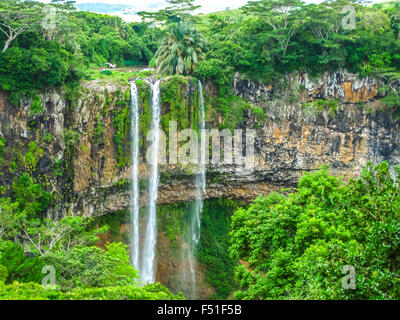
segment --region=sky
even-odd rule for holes
[[[195,3],[197,5],[201,5],[202,7],[200,10],[205,13],[210,12],[224,10],[228,7],[232,9],[238,8],[242,6],[248,2],[248,0],[196,0]],[[149,3],[161,4],[166,2],[163,0],[76,0],[76,3],[100,3],[117,4],[121,4],[132,5],[132,7],[137,7],[142,8],[149,7]],[[311,3],[318,3],[322,1],[318,0],[306,0],[306,2]],[[39,0],[42,2],[50,2],[50,0]]]
[[[129,21],[139,21],[141,18],[134,14],[134,12],[141,11],[155,11],[160,9],[166,6],[165,0],[76,0],[76,4],[87,3],[96,3],[119,4],[129,5],[132,6],[132,12],[119,12],[111,13],[121,16],[124,20]],[[201,5],[201,8],[195,13],[207,13],[225,10],[226,8],[234,9],[238,8],[246,4],[250,0],[195,0],[195,5]],[[324,0],[302,0],[308,3],[319,3]],[[38,0],[42,2],[48,3],[52,0]],[[374,3],[383,1],[385,0],[372,0]]]

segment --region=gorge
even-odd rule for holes
[[[213,209],[229,217],[237,206],[248,203],[260,195],[296,186],[302,172],[317,170],[322,164],[329,164],[332,172],[347,179],[358,176],[368,160],[377,163],[386,160],[390,166],[400,162],[400,129],[393,112],[380,107],[379,79],[360,77],[343,70],[336,73],[323,75],[313,83],[306,75],[293,76],[293,87],[284,90],[269,84],[254,83],[237,75],[232,92],[252,102],[243,102],[243,118],[236,128],[256,129],[255,148],[255,167],[252,173],[244,173],[229,165],[204,165],[205,144],[201,143],[199,168],[183,168],[177,164],[158,164],[154,155],[158,154],[159,135],[155,134],[151,150],[153,162],[145,161],[146,146],[144,142],[149,130],[160,127],[168,133],[170,120],[177,119],[178,131],[187,128],[208,129],[221,127],[228,115],[214,107],[215,87],[211,81],[204,84],[204,99],[202,83],[193,78],[176,76],[157,79],[150,77],[145,81],[139,79],[126,84],[98,80],[84,82],[82,94],[75,102],[65,98],[62,92],[54,91],[43,92],[41,96],[44,106],[42,114],[33,115],[29,111],[33,101],[23,100],[18,110],[9,104],[4,93],[0,94],[0,130],[6,142],[3,168],[9,168],[12,162],[19,162],[35,141],[38,145],[32,152],[37,155],[37,163],[29,169],[39,181],[44,181],[57,200],[47,212],[46,216],[57,219],[67,215],[96,217],[99,224],[108,222],[112,226],[110,231],[101,237],[100,246],[111,240],[122,240],[130,245],[132,252],[132,264],[137,265],[143,282],[161,282],[176,293],[182,290],[188,297],[207,298],[215,294],[215,289],[206,278],[207,266],[196,258],[202,247],[202,241],[210,241],[206,225],[215,219]],[[7,169],[0,178],[2,186],[10,186],[12,173]],[[233,202],[226,205],[226,214],[219,199],[229,199]],[[263,117],[257,115],[255,107],[263,109]],[[52,141],[46,142],[43,138],[49,132]],[[325,101],[321,108],[314,101]],[[327,102],[336,100],[333,109]],[[63,179],[56,174],[57,170],[62,171]],[[300,102],[291,102],[294,95]]]

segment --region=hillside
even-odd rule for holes
[[[295,0],[253,0],[240,9],[201,15],[194,14],[198,9],[192,0],[169,0],[169,8],[140,12],[143,22],[128,22],[111,14],[129,7],[111,4],[78,4],[79,11],[71,1],[53,2],[54,15],[39,1],[5,0],[0,3],[0,169],[0,299],[98,300],[179,300],[184,299],[289,300],[399,300],[400,179],[400,6],[394,3],[368,6],[344,0],[310,4]],[[352,276],[347,284],[343,280],[348,271]]]

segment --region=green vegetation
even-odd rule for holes
[[[170,121],[177,121],[178,130],[182,130],[188,128],[197,128],[197,113],[196,115],[197,108],[195,102],[188,99],[186,93],[190,80],[185,77],[177,75],[179,76],[173,76],[166,79],[162,82],[160,87],[161,93],[161,101],[163,105],[163,114],[161,120],[161,127],[168,137]]]
[[[45,289],[41,285],[34,283],[20,283],[16,282],[10,285],[6,285],[0,282],[0,299],[15,300],[183,300],[184,298],[182,294],[174,295],[164,286],[158,283],[154,284],[150,284],[143,287],[135,286],[118,286],[99,288],[79,288],[79,287],[67,292],[63,292],[59,290]]]
[[[64,130],[64,136],[63,134],[64,141],[67,147],[73,149],[75,149],[77,144],[79,141],[79,133],[76,131],[70,128]]]
[[[305,103],[302,104],[303,111],[304,110],[308,110],[315,111],[315,113],[319,115],[323,113],[325,109],[330,117],[335,117],[339,110],[339,101],[335,99],[319,99],[311,102]]]
[[[229,255],[229,241],[230,221],[231,215],[238,206],[237,202],[221,199],[219,200],[205,201],[202,213],[201,230],[201,234],[200,243],[196,255],[198,259],[206,268],[206,281],[215,288],[217,292],[210,298],[219,299],[227,299],[235,287],[233,281],[235,262]]]
[[[190,203],[180,203],[176,204],[158,206],[157,210],[157,214],[159,218],[159,228],[165,232],[167,237],[171,242],[172,246],[176,246],[179,237],[187,238],[188,229],[188,215],[191,208]]]
[[[0,136],[0,167],[2,166],[3,162],[3,157],[6,141],[6,139],[5,138]]]
[[[2,21],[0,37],[0,44],[5,46],[0,56],[0,86],[10,94],[10,101],[17,106],[23,95],[29,97],[46,89],[64,86],[72,88],[77,87],[79,79],[91,77],[87,71],[89,66],[104,67],[106,62],[112,63],[122,67],[127,66],[147,65],[158,47],[158,40],[162,38],[163,31],[157,28],[151,28],[143,23],[126,23],[119,17],[78,11],[70,4],[52,4],[57,11],[55,18],[56,30],[47,29],[43,27],[42,22],[48,13],[43,8],[46,4],[34,1],[12,0],[3,0],[0,5],[0,20]],[[14,29],[13,33],[9,31],[8,26]]]
[[[240,209],[232,216],[232,224],[230,253],[232,257],[243,261],[236,269],[236,278],[240,288],[235,294],[235,299],[396,299],[400,298],[399,283],[399,261],[396,254],[400,247],[400,225],[398,219],[400,204],[400,190],[397,182],[400,176],[400,168],[396,168],[396,180],[391,177],[388,164],[384,162],[374,167],[370,163],[363,171],[360,179],[347,182],[330,175],[327,166],[313,173],[305,173],[298,185],[298,189],[288,195],[272,193],[267,197],[260,197],[247,209]],[[356,274],[356,288],[352,290],[343,290],[342,279],[346,276],[341,271],[345,265],[354,266]]]
[[[41,97],[39,95],[35,95],[32,102],[31,107],[31,114],[33,115],[37,115],[41,114],[44,110],[44,106],[43,106]]]
[[[117,158],[118,162],[117,167],[120,168],[127,166],[130,162],[130,152],[131,148],[130,133],[130,117],[129,96],[124,96],[121,91],[116,92],[117,99],[116,103],[117,109],[113,110],[112,125],[115,129],[113,140],[116,145],[117,149]]]
[[[50,203],[49,194],[42,189],[40,185],[34,183],[29,175],[24,174],[13,187],[13,198],[1,198],[0,233],[0,299],[49,299],[53,300],[64,299],[183,299],[182,293],[176,296],[163,286],[159,284],[148,285],[142,288],[138,286],[138,273],[130,264],[127,246],[119,242],[107,243],[105,250],[95,246],[98,239],[97,235],[109,230],[107,224],[100,228],[94,227],[90,218],[66,216],[60,220],[56,220],[44,218],[42,214]],[[43,266],[49,266],[55,270],[55,288],[45,288],[40,284],[44,278]]]
[[[36,168],[37,163],[39,159],[43,154],[43,149],[39,148],[37,142],[34,141],[29,143],[27,152],[25,155],[25,160],[26,170],[29,172],[33,172]]]
[[[76,202],[74,164],[87,165],[88,147],[80,138],[87,135],[93,145],[92,152],[109,146],[107,125],[111,122],[118,174],[131,164],[130,90],[93,94],[94,102],[104,104],[89,117],[95,116],[93,127],[74,123],[73,114],[85,90],[79,84],[84,80],[123,86],[134,78],[138,87],[140,111],[139,124],[141,157],[145,155],[145,142],[151,120],[151,91],[144,78],[161,78],[162,128],[168,137],[170,121],[177,121],[179,130],[190,128],[198,130],[198,97],[197,78],[204,82],[206,123],[230,131],[244,126],[245,116],[253,115],[255,129],[267,118],[264,111],[268,106],[256,106],[231,93],[236,72],[244,79],[271,84],[271,96],[277,99],[284,89],[291,89],[290,104],[298,102],[305,87],[293,89],[284,81],[286,74],[308,72],[312,78],[342,69],[383,80],[378,89],[385,96],[379,101],[386,110],[396,110],[400,119],[400,5],[396,2],[368,6],[349,0],[334,0],[312,5],[298,0],[264,0],[250,1],[240,9],[194,16],[194,0],[167,0],[168,7],[154,12],[140,12],[144,22],[126,23],[120,17],[75,10],[73,1],[55,0],[50,5],[57,11],[54,29],[45,25],[47,10],[41,1],[1,0],[0,6],[0,88],[15,109],[8,113],[18,120],[27,117],[27,131],[2,126],[0,140],[0,176],[6,185],[0,185],[0,299],[183,299],[182,294],[175,295],[160,284],[139,287],[138,271],[130,265],[126,238],[121,237],[121,221],[128,221],[128,212],[122,211],[112,216],[93,219],[69,215],[68,210],[74,201],[74,208],[86,205],[84,201]],[[347,181],[331,176],[327,167],[303,175],[297,188],[259,198],[246,208],[239,208],[237,203],[226,200],[204,201],[200,242],[195,254],[205,271],[205,280],[216,290],[212,298],[223,299],[233,296],[237,299],[400,299],[400,226],[399,222],[400,198],[399,184],[400,168],[392,178],[385,162],[374,167],[369,163],[359,179]],[[188,228],[194,203],[185,203],[157,206],[158,225],[169,241],[168,253],[175,257],[189,247]],[[339,113],[339,101],[332,99],[315,99],[302,105],[303,110],[318,116],[324,112],[333,118]],[[64,94],[67,101],[63,113],[63,132],[54,132],[60,126],[55,122],[47,96],[56,90]],[[90,184],[88,192],[116,181],[109,170],[101,182],[98,168],[108,161],[105,156],[88,168]],[[46,289],[41,286],[44,265],[54,266],[57,288]],[[174,179],[192,176],[191,168],[161,173],[160,182],[171,184]],[[344,266],[354,266],[356,273],[356,289],[343,290]],[[347,15],[341,11],[348,4],[356,9],[355,27],[347,28],[341,23]],[[110,192],[127,191],[130,180],[121,180],[113,185]],[[207,176],[210,182],[224,182],[225,173]],[[148,189],[149,179],[143,176],[139,183],[141,189]],[[99,235],[106,234],[112,243],[99,242]],[[86,158],[76,162],[78,152],[84,152]],[[8,141],[11,134],[19,135],[18,139]],[[63,218],[48,217],[63,212]],[[361,105],[369,114],[374,109]],[[141,218],[148,208],[140,208]],[[157,70],[139,70],[148,66]]]
[[[164,75],[172,74],[185,75],[193,74],[196,64],[205,58],[205,48],[206,44],[197,31],[186,24],[173,24],[168,31],[169,35],[163,39],[160,46],[155,55],[157,60],[156,64],[158,73]]]

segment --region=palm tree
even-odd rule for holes
[[[186,23],[181,24],[175,24],[169,28],[169,35],[163,39],[161,45],[155,54],[157,73],[164,75],[170,74],[187,75],[192,74],[197,63],[205,58],[206,43],[195,29],[193,29]]]

